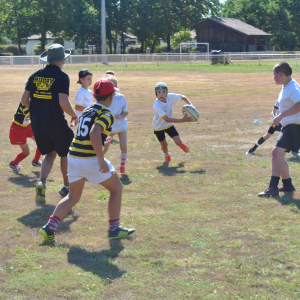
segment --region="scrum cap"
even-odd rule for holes
[[[155,94],[157,94],[157,91],[160,90],[165,90],[167,95],[168,93],[168,88],[166,84],[167,83],[162,82],[158,82],[155,86]]]

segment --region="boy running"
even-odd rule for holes
[[[21,170],[18,164],[27,157],[30,153],[29,147],[27,143],[27,138],[30,138],[35,141],[33,133],[31,127],[30,114],[28,109],[21,103],[20,103],[14,116],[14,118],[10,128],[10,132],[9,137],[12,145],[19,145],[22,151],[16,156],[14,160],[10,162],[9,167],[15,172],[20,172]],[[40,162],[41,153],[37,147],[34,159],[32,161],[32,166],[41,166],[41,160]]]
[[[253,154],[254,154],[254,151],[267,140],[276,132],[274,131],[281,131],[282,126],[280,123],[279,126],[275,126],[273,123],[269,128],[267,133],[260,138],[253,147],[249,149],[246,153],[246,155]],[[277,100],[272,111],[272,120],[275,118],[278,112],[279,104]]]
[[[108,239],[115,239],[124,238],[133,234],[136,229],[126,229],[120,226],[120,214],[122,194],[122,184],[113,167],[109,161],[104,158],[103,152],[105,139],[110,134],[112,125],[114,121],[114,116],[108,108],[111,104],[115,90],[114,86],[110,81],[101,79],[94,84],[94,95],[96,103],[84,111],[80,119],[76,137],[73,139],[68,156],[68,175],[70,186],[69,194],[58,203],[47,224],[42,227],[39,231],[45,241],[51,242],[55,242],[54,234],[61,221],[74,205],[80,200],[86,179],[90,182],[96,184],[100,184],[108,190],[110,194],[108,205],[109,223]]]
[[[165,161],[171,161],[171,156],[168,150],[168,145],[165,136],[165,132],[174,140],[175,144],[181,148],[184,152],[189,153],[189,148],[182,141],[173,123],[193,122],[192,118],[185,115],[182,119],[178,119],[172,118],[173,106],[176,103],[182,100],[187,104],[192,105],[186,96],[178,94],[168,94],[168,88],[165,82],[160,82],[156,84],[155,89],[156,99],[153,106],[154,114],[153,123],[154,133],[159,141],[161,145],[162,150],[165,155]]]
[[[120,163],[119,174],[125,174],[125,165],[127,157],[127,123],[128,107],[126,97],[117,91],[113,97],[112,103],[109,108],[114,115],[115,121],[112,126],[111,133],[106,140],[105,147],[103,152],[104,156],[107,151],[108,151],[109,145],[112,140],[114,135],[118,134],[120,145]],[[117,78],[113,76],[110,76],[106,78],[114,84],[114,88],[118,86],[118,82]]]
[[[275,126],[279,126],[280,122],[282,125],[282,130],[279,135],[277,142],[272,152],[272,174],[269,187],[257,195],[261,197],[266,197],[278,195],[278,192],[291,192],[295,190],[290,177],[288,163],[285,158],[285,153],[291,151],[298,152],[300,145],[300,85],[292,79],[292,69],[290,65],[284,61],[275,65],[273,71],[275,84],[283,85],[278,97],[279,109],[279,114],[274,118],[273,122]],[[281,176],[283,185],[279,189],[278,187],[280,178]]]
[[[79,118],[82,114],[85,108],[89,107],[89,106],[93,105],[93,96],[92,91],[87,88],[92,85],[92,77],[93,75],[91,71],[87,69],[82,69],[79,73],[79,80],[76,82],[82,85],[77,92],[75,98],[75,111],[78,117]]]

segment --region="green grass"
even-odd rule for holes
[[[300,242],[299,238],[300,204],[300,160],[287,155],[293,182],[297,190],[293,195],[281,193],[277,198],[258,198],[256,194],[267,188],[271,173],[271,153],[277,134],[258,148],[253,156],[244,154],[269,127],[271,111],[280,88],[274,85],[271,72],[247,74],[241,73],[183,73],[179,70],[162,69],[162,72],[125,69],[114,69],[129,103],[127,174],[119,177],[123,184],[123,193],[121,221],[127,227],[137,227],[137,232],[129,239],[109,242],[107,238],[108,223],[107,205],[109,194],[103,187],[86,183],[81,199],[61,223],[56,233],[57,247],[51,247],[43,242],[38,231],[48,220],[60,198],[58,190],[63,186],[57,158],[50,174],[47,186],[47,205],[37,208],[34,203],[35,187],[39,177],[39,170],[30,164],[35,148],[33,141],[29,141],[31,153],[21,164],[23,172],[15,175],[7,165],[20,150],[17,146],[10,145],[7,135],[11,120],[25,85],[10,85],[11,77],[16,82],[26,82],[26,75],[33,70],[9,70],[0,76],[0,95],[2,86],[9,88],[9,92],[3,94],[3,109],[0,113],[1,134],[0,189],[1,204],[0,217],[0,299],[128,299],[132,300],[165,299],[175,300],[188,299],[253,299],[280,300],[300,299]],[[189,98],[200,109],[200,122],[176,125],[177,130],[191,150],[187,155],[168,138],[169,149],[174,159],[169,163],[164,162],[164,156],[151,128],[154,83],[162,79],[182,93],[190,92]],[[106,156],[116,168],[120,162],[119,144],[117,136]],[[70,100],[74,100],[78,70],[67,70],[71,80]],[[181,107],[178,103],[174,108],[174,117],[181,117]],[[261,125],[253,124],[253,119],[261,119]],[[104,71],[94,70],[97,79]]]
[[[227,65],[211,65],[209,62],[205,63],[173,63],[149,64],[138,64],[118,65],[111,64],[98,66],[91,64],[90,65],[86,64],[89,69],[95,71],[102,71],[104,72],[108,69],[110,69],[117,73],[117,72],[122,71],[163,71],[194,72],[215,73],[253,73],[272,72],[274,66],[277,62],[274,61],[262,60],[260,65],[258,61],[248,62],[242,62],[238,61],[233,61],[233,64]],[[300,72],[300,65],[299,61],[296,66],[296,59],[292,60],[288,60],[293,69],[293,73],[297,73]],[[63,69],[70,70],[78,70],[78,66],[65,65]],[[240,92],[237,89],[236,92]],[[277,60],[281,61],[282,59]]]

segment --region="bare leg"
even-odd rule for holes
[[[43,160],[42,163],[40,177],[40,181],[44,182],[45,183],[49,174],[51,170],[55,159],[57,154],[56,151],[53,151],[45,155]]]
[[[182,145],[182,141],[179,135],[174,137],[173,136],[173,140],[177,146],[181,146]]]
[[[108,205],[108,211],[109,217],[111,220],[115,220],[120,218],[121,203],[122,197],[122,191],[123,187],[121,182],[119,178],[116,173],[113,173],[111,177],[105,181],[100,183],[101,185],[107,189],[110,193],[110,195]]]
[[[54,210],[53,215],[61,219],[62,220],[65,216],[75,205],[80,199],[81,197],[85,182],[85,178],[80,179],[80,180],[70,183],[70,189],[69,194],[65,197],[59,202]]]
[[[160,142],[162,150],[164,154],[168,153],[168,145],[166,139],[164,141]]]
[[[289,169],[287,161],[285,159],[285,152],[287,150],[279,147],[274,146],[272,153],[272,176],[280,177],[282,173],[285,177],[289,178]],[[287,178],[282,178],[285,179]]]
[[[63,157],[61,157],[60,162],[61,173],[62,173],[64,184],[65,186],[69,186],[68,176],[67,175],[67,171],[68,163],[67,156]]]
[[[127,153],[127,131],[123,131],[118,134],[120,143],[120,149],[122,153]]]
[[[264,140],[268,140],[272,135],[272,133],[271,135],[268,131],[263,137]]]
[[[19,145],[22,151],[24,156],[28,156],[30,154],[30,150],[28,144],[26,143],[22,145]]]

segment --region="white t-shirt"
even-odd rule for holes
[[[75,105],[81,106],[85,108],[90,106],[93,105],[93,96],[92,91],[88,89],[88,90],[82,87],[80,87],[76,94],[75,99]],[[82,114],[84,112],[77,110],[75,110],[78,117],[79,118]]]
[[[113,99],[109,109],[114,115],[114,116],[118,115],[122,115],[124,113],[128,112],[128,106],[127,101],[124,95],[119,93],[120,92],[116,92],[116,93],[113,97]],[[127,130],[127,119],[126,117],[119,120],[115,118],[115,120],[112,127],[111,133],[113,134],[121,132]]]
[[[162,117],[166,116],[170,118],[172,117],[173,109],[173,105],[178,102],[182,101],[182,95],[169,93],[166,98],[166,103],[161,101],[157,98],[154,103],[153,108],[154,112],[153,125],[154,130],[164,130],[172,126],[175,123],[170,123],[165,121]]]
[[[296,103],[300,101],[300,86],[296,81],[292,79],[286,86],[283,86],[279,94],[278,101],[277,99],[279,106],[279,113],[283,113],[284,112],[290,108]],[[280,123],[281,123],[283,127],[287,126],[289,124],[299,123],[300,125],[300,112],[296,113],[296,114],[286,117],[283,118]]]

